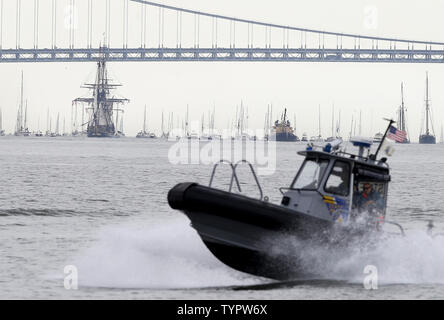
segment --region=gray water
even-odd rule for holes
[[[392,168],[392,182],[390,186],[388,218],[403,224],[408,234],[404,239],[395,238],[375,250],[373,257],[378,262],[380,282],[377,290],[366,290],[362,284],[364,263],[359,254],[344,257],[330,266],[326,252],[313,250],[309,254],[318,255],[319,263],[327,263],[324,280],[280,284],[234,271],[218,261],[207,251],[184,215],[169,208],[166,198],[168,190],[178,182],[193,181],[207,184],[212,166],[206,165],[171,165],[167,157],[171,142],[157,140],[117,139],[104,140],[59,138],[29,138],[1,137],[0,143],[0,299],[56,299],[340,299],[412,299],[444,298],[444,237],[432,239],[425,234],[427,220],[434,220],[437,230],[444,231],[444,219],[442,201],[444,197],[444,145],[398,145],[395,154],[389,161]],[[274,202],[279,202],[280,195],[278,188],[289,185],[302,160],[296,153],[303,145],[278,143],[277,171],[272,175],[260,177],[265,193]],[[64,269],[65,265],[76,265],[79,276],[79,290],[65,290],[64,285]],[[247,189],[255,196],[253,188]]]

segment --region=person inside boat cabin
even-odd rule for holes
[[[363,185],[363,191],[359,193],[359,189],[357,190],[357,194],[355,194],[354,199],[354,207],[361,211],[372,211],[375,209],[378,211],[382,211],[384,207],[384,203],[383,198],[380,193],[376,191],[371,183],[365,182]]]
[[[350,181],[350,168],[347,163],[338,161],[335,165],[327,181],[325,188],[326,191],[333,194],[345,197],[349,195]]]

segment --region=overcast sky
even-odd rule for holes
[[[190,107],[190,118],[197,120],[216,104],[216,127],[226,128],[241,100],[249,110],[251,128],[263,128],[265,112],[268,104],[273,103],[275,115],[287,107],[292,121],[295,113],[297,117],[297,135],[307,132],[309,136],[317,133],[318,106],[321,105],[323,137],[331,134],[331,115],[332,105],[341,110],[342,133],[345,137],[349,131],[352,114],[357,118],[361,109],[363,121],[362,128],[364,135],[372,135],[385,129],[381,117],[394,117],[400,102],[400,83],[405,82],[405,100],[408,111],[409,130],[412,140],[418,139],[424,107],[425,73],[429,70],[435,130],[439,137],[444,114],[444,91],[444,69],[443,65],[328,63],[253,63],[173,62],[151,63],[118,62],[108,64],[112,76],[124,85],[118,93],[132,101],[125,107],[125,132],[133,136],[142,128],[144,104],[149,107],[149,129],[159,132],[162,110],[166,113],[174,112],[175,118],[184,116],[187,103]],[[281,0],[268,1],[256,0],[171,0],[159,2],[203,11],[287,25],[340,32],[423,40],[444,41],[444,2],[437,0],[413,1],[408,0],[372,1],[355,0],[317,1]],[[30,129],[36,130],[39,122],[41,131],[46,130],[46,114],[48,107],[55,121],[58,111],[69,124],[72,100],[87,93],[79,87],[83,82],[93,80],[96,67],[94,63],[30,63],[26,64],[0,64],[0,106],[3,111],[3,126],[9,132],[13,131],[18,107],[21,70],[25,76],[25,95],[29,107]],[[2,48],[15,47],[16,40],[15,17],[15,0],[4,0]],[[28,48],[33,46],[33,0],[22,1],[21,47]],[[39,47],[51,46],[51,0],[40,0]],[[122,46],[122,32],[123,20],[121,0],[111,0],[111,46]],[[75,0],[78,16],[75,34],[75,47],[85,47],[87,28],[86,0]],[[140,4],[130,3],[129,46],[140,46],[141,36],[140,29],[141,13]],[[69,31],[64,27],[69,0],[58,0],[57,20],[57,47],[66,47]],[[93,46],[97,46],[102,39],[105,26],[103,11],[105,0],[94,0]],[[158,12],[156,8],[148,8],[147,46],[158,46]],[[165,46],[176,46],[176,16],[165,11]],[[183,17],[183,46],[192,46],[194,22],[191,17]],[[210,32],[211,21],[201,20],[201,47],[211,45]],[[219,25],[219,46],[228,46],[229,26]],[[254,46],[264,46],[265,32],[258,28],[254,34]],[[282,33],[277,32],[272,35],[273,46],[282,46]],[[246,43],[246,34],[239,25],[237,39]],[[296,45],[299,36],[295,33],[289,40]]]

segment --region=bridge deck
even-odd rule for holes
[[[109,48],[101,49],[77,48],[75,49],[14,49],[0,50],[0,63],[15,62],[73,62],[96,61],[103,55],[110,61],[187,61],[253,61],[324,62],[360,62],[415,63],[444,63],[444,50],[417,50],[413,49],[407,50],[385,49],[316,49],[302,48],[297,49],[289,48],[171,48]]]

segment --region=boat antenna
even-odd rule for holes
[[[380,150],[386,138],[387,134],[390,129],[390,127],[397,122],[391,119],[384,118],[384,120],[388,121],[389,123],[387,128],[381,141],[375,154],[370,157],[372,160],[376,160]]]

